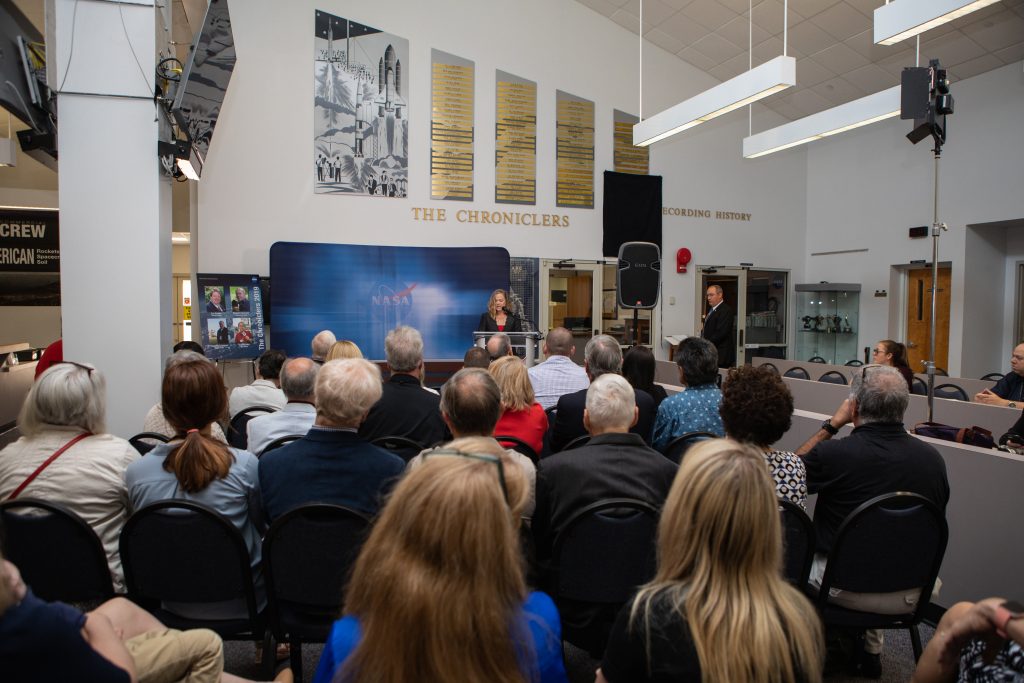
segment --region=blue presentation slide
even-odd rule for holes
[[[509,288],[509,254],[503,247],[455,248],[403,247],[277,242],[270,249],[272,347],[285,350],[289,356],[310,355],[310,341],[319,330],[330,329],[339,338],[355,342],[367,359],[385,360],[384,339],[388,331],[400,325],[411,325],[423,334],[425,360],[461,360],[473,341],[472,334],[486,308],[492,290]]]

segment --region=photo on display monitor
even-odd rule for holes
[[[255,274],[198,274],[196,278],[199,289],[203,294],[203,303],[199,308],[199,328],[205,332],[202,341],[207,357],[215,360],[254,359],[267,349],[267,344],[259,277]]]

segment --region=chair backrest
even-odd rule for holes
[[[778,499],[783,535],[784,578],[802,591],[807,584],[816,544],[813,523],[803,508],[789,500]]]
[[[808,362],[815,363],[826,364],[827,362],[824,358],[816,355],[809,359]]]
[[[263,540],[263,558],[272,626],[279,638],[298,635],[305,639],[325,639],[342,604],[343,592],[352,566],[366,537],[370,524],[369,516],[346,507],[330,504],[310,504],[293,509],[274,521]]]
[[[674,462],[679,464],[688,449],[697,442],[702,440],[718,438],[717,434],[703,431],[685,433],[670,441],[664,448],[663,453],[665,457]]]
[[[305,435],[296,434],[291,435],[286,435],[275,439],[269,443],[258,453],[254,453],[258,458],[269,452],[274,450],[294,441],[301,439]]]
[[[775,373],[776,375],[780,374],[778,368],[773,364],[769,362],[764,362],[759,367],[768,369]]]
[[[981,380],[988,381],[997,381],[1003,378],[1003,373],[996,372],[992,372],[985,375],[980,378]]]
[[[275,412],[279,410],[276,406],[252,406],[239,412],[231,418],[227,436],[229,445],[235,448],[244,450],[247,449],[247,425],[250,420],[258,415]]]
[[[860,367],[864,365],[862,361],[855,359],[847,361],[844,365],[847,366],[856,367]]]
[[[166,443],[171,439],[164,434],[155,432],[143,432],[133,436],[129,439],[129,443],[142,455],[146,454],[158,445],[146,442],[149,440]]]
[[[783,377],[785,377],[806,380],[810,380],[810,376],[806,369],[799,366],[794,366],[783,373]]]
[[[0,519],[4,534],[3,554],[5,558],[17,565],[25,582],[41,598],[48,601],[85,602],[106,600],[114,595],[112,580],[104,547],[93,529],[74,512],[60,504],[34,499],[25,498],[0,503]]]
[[[935,374],[939,376],[948,376],[948,372],[944,369],[940,367],[936,367],[935,370]]]
[[[133,600],[155,600],[190,603],[216,602],[244,598],[247,604],[250,619],[256,620],[257,608],[249,553],[239,530],[221,514],[200,504],[182,500],[168,500],[151,504],[135,512],[127,521],[120,535],[120,551],[128,593]]]
[[[636,588],[652,578],[655,568],[655,549],[658,512],[653,505],[637,499],[617,498],[600,500],[581,509],[570,518],[553,542],[553,557],[559,573],[554,597],[593,603],[623,603],[631,597]]]
[[[848,384],[848,378],[842,373],[835,370],[831,370],[822,374],[818,379],[819,382],[823,382],[835,384],[840,384],[844,385]]]
[[[506,448],[510,448],[526,456],[536,465],[539,460],[539,455],[531,446],[521,439],[513,436],[503,435],[495,435],[494,438]]]
[[[927,384],[922,380],[914,375],[911,382],[911,394],[926,396],[927,394]]]
[[[571,450],[587,444],[591,438],[589,434],[585,434],[576,437],[566,444],[562,449],[563,452]]]
[[[407,462],[413,458],[425,449],[424,445],[408,437],[394,435],[392,436],[384,436],[371,440],[372,444],[390,451],[401,457]]]
[[[965,401],[971,400],[965,390],[959,386],[951,383],[945,383],[935,386],[934,391],[935,397]]]
[[[921,593],[914,613],[916,619],[927,605],[943,558],[948,538],[948,527],[942,510],[926,497],[914,493],[896,492],[876,497],[864,503],[848,515],[839,528],[829,555],[818,598],[819,604],[825,604],[831,587],[863,593],[882,593],[920,589]]]

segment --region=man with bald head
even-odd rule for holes
[[[312,360],[319,364],[323,364],[328,353],[332,345],[336,342],[336,338],[333,332],[329,330],[322,330],[314,336],[311,342],[311,348]]]
[[[528,373],[535,395],[535,399],[545,410],[555,405],[563,395],[586,389],[590,384],[585,370],[571,359],[575,352],[572,333],[564,327],[557,327],[548,332],[543,345],[543,352],[547,358],[544,362],[529,368]]]
[[[247,423],[247,449],[258,456],[268,444],[281,437],[294,435],[303,436],[308,432],[315,419],[315,393],[316,379],[320,366],[310,358],[299,357],[287,360],[280,371],[280,386],[287,400],[285,406],[279,411],[254,417]]]
[[[992,389],[986,389],[975,395],[974,400],[981,403],[1018,409],[1024,409],[1024,343],[1018,345],[1013,349],[1011,357],[1011,371],[1001,378]]]
[[[505,333],[498,333],[491,336],[486,343],[486,349],[491,362],[501,357],[509,355],[514,355],[510,338]]]

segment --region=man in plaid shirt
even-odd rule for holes
[[[535,399],[545,410],[557,404],[559,398],[564,394],[576,392],[589,387],[589,380],[584,369],[570,358],[575,352],[571,331],[563,327],[556,327],[548,333],[543,346],[543,351],[547,358],[544,362],[529,368],[528,373],[534,391]]]

